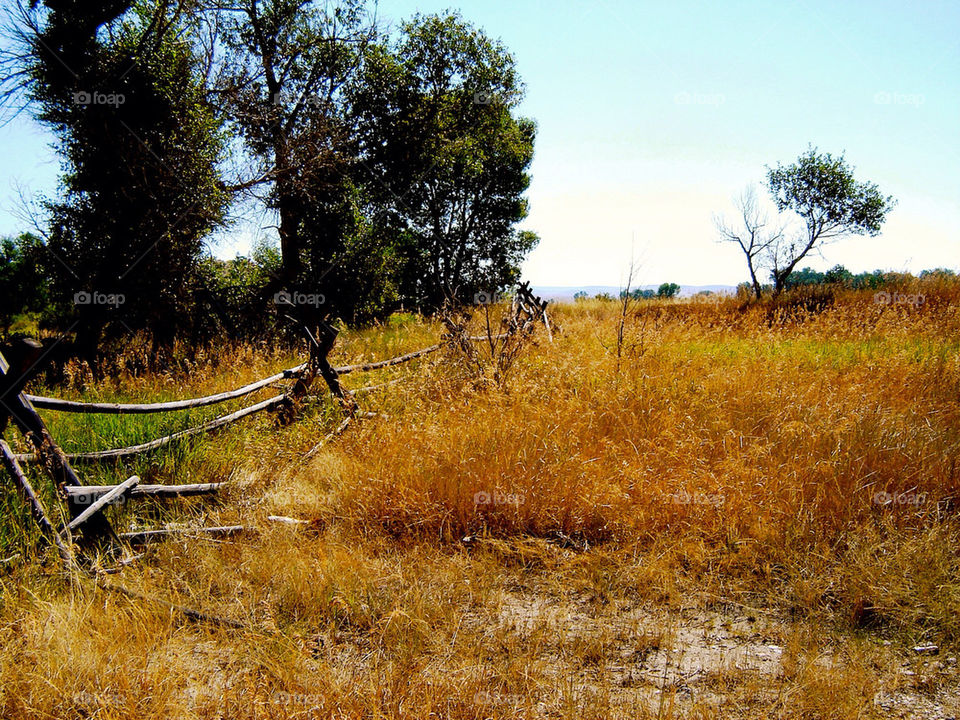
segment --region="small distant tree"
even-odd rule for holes
[[[892,197],[882,195],[874,183],[856,181],[851,168],[842,155],[836,157],[828,153],[818,153],[816,148],[810,147],[793,165],[768,168],[767,186],[779,211],[791,211],[800,217],[805,227],[802,233],[789,236],[783,233],[767,246],[764,252],[771,271],[775,294],[779,294],[786,286],[787,279],[798,263],[812,251],[826,243],[848,234],[877,236],[887,214],[896,204]]]
[[[679,284],[666,282],[660,285],[657,291],[657,297],[669,299],[674,297],[680,292],[680,288]]]
[[[792,289],[796,287],[809,286],[813,286],[823,284],[825,280],[825,274],[808,267],[794,271],[785,282],[784,289]]]
[[[944,279],[956,277],[956,273],[952,270],[947,268],[936,268],[934,269],[929,269],[921,271],[919,275],[920,278],[937,278]]]
[[[588,298],[588,294],[584,291],[579,291],[574,294],[574,300],[578,302],[586,300]]]
[[[740,218],[738,224],[730,224],[721,216],[716,216],[713,221],[722,241],[738,244],[746,259],[750,281],[756,299],[760,299],[762,292],[762,286],[758,278],[758,274],[762,260],[772,245],[779,241],[783,234],[782,228],[771,226],[767,217],[759,207],[754,186],[748,186],[735,201]]]
[[[824,278],[824,282],[830,284],[850,285],[854,279],[854,275],[842,265],[836,265],[825,273]]]
[[[852,286],[856,289],[877,289],[883,286],[886,281],[886,273],[878,269],[872,272],[865,272],[855,275],[852,282]]]

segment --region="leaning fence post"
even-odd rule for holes
[[[350,392],[344,390],[339,381],[339,377],[335,368],[329,363],[328,356],[333,348],[338,332],[326,323],[321,320],[318,338],[311,338],[311,362],[315,364],[332,393],[337,398],[348,416],[354,415],[358,409],[357,403]]]
[[[64,500],[68,499],[66,487],[82,485],[67,459],[48,431],[41,417],[22,391],[22,387],[26,379],[35,372],[41,358],[37,344],[31,344],[17,359],[17,366],[11,367],[1,352],[0,355],[0,411],[10,416],[35,448],[36,454],[54,481],[59,496]],[[112,535],[112,529],[104,516],[98,516],[89,526],[92,535]]]
[[[43,534],[53,540],[61,557],[70,568],[74,568],[76,563],[72,554],[53,527],[40,500],[16,460],[9,445],[4,440],[0,439],[0,453],[3,465],[7,471],[12,477],[20,493],[26,498],[35,519]]]

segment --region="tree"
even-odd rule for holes
[[[219,118],[206,101],[205,83],[191,44],[183,39],[188,30],[182,3],[117,1],[96,3],[47,0],[22,10],[20,32],[27,49],[23,59],[26,82],[22,88],[39,120],[52,127],[63,164],[60,198],[45,205],[49,216],[47,268],[60,306],[75,306],[78,349],[91,360],[95,359],[105,329],[117,334],[145,328],[153,334],[155,358],[161,347],[170,345],[186,321],[204,237],[223,219],[228,199],[217,184],[223,140]]]
[[[714,217],[714,224],[721,237],[721,242],[731,242],[737,244],[745,256],[751,283],[755,297],[758,301],[762,295],[762,286],[757,276],[760,269],[760,265],[770,247],[779,241],[783,234],[783,229],[770,226],[769,220],[759,207],[754,186],[748,186],[735,201],[740,217],[740,225],[729,225],[723,217]]]
[[[680,286],[677,284],[668,282],[660,285],[657,291],[657,297],[669,299],[674,297],[680,292]]]
[[[825,278],[824,274],[807,267],[799,270],[795,270],[785,281],[784,289],[792,289],[796,287],[807,286],[813,286],[823,284]]]
[[[810,147],[793,165],[768,168],[767,186],[779,211],[791,211],[799,216],[805,227],[802,233],[789,236],[783,234],[765,249],[776,294],[781,292],[794,268],[808,253],[826,243],[848,234],[877,236],[887,214],[896,204],[891,196],[884,197],[874,183],[857,182],[843,156],[835,157],[828,153],[819,154],[816,148]]]
[[[824,274],[824,282],[828,284],[850,285],[854,279],[854,275],[842,265],[836,265]]]
[[[0,297],[3,301],[0,305],[0,327],[6,335],[14,318],[23,312],[37,312],[44,309],[48,301],[48,282],[41,269],[41,264],[45,252],[41,240],[36,236],[26,232],[15,238],[7,237],[0,239]]]
[[[282,262],[281,274],[274,285],[293,291],[314,286],[323,270],[308,272],[311,251],[315,261],[335,256],[344,234],[342,213],[349,211],[350,182],[344,183],[356,155],[343,90],[361,63],[367,45],[377,36],[372,21],[367,17],[364,0],[343,0],[331,3],[319,3],[308,0],[248,0],[243,3],[222,8],[226,57],[218,82],[218,93],[228,108],[232,124],[245,143],[248,179],[235,181],[229,188],[236,191],[254,191],[266,185],[266,205],[277,213]]]
[[[403,296],[427,307],[436,307],[449,298],[469,299],[478,291],[497,292],[518,280],[520,260],[538,242],[535,234],[514,227],[527,215],[528,170],[532,160],[535,125],[531,120],[513,115],[522,91],[511,54],[455,14],[443,16],[418,16],[403,26],[403,37],[396,46],[379,45],[370,53],[353,98],[361,133],[361,161],[371,176],[367,179],[374,221],[394,234],[403,264],[400,285]]]

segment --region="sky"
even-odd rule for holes
[[[523,265],[523,278],[538,286],[621,285],[632,257],[639,267],[635,284],[733,285],[746,279],[744,258],[735,246],[718,243],[713,216],[734,213],[733,198],[752,183],[762,186],[768,166],[791,163],[809,146],[846,157],[858,179],[871,181],[898,200],[879,237],[844,237],[805,263],[822,270],[839,263],[856,272],[875,268],[916,272],[931,267],[960,267],[960,2],[727,2],[466,0],[456,3],[428,0],[380,0],[377,13],[383,22],[397,24],[413,15],[454,9],[512,51],[527,92],[518,112],[537,121],[538,131],[529,197],[530,214],[523,224],[542,240]],[[26,229],[18,210],[20,198],[54,194],[58,167],[47,132],[24,115],[0,130],[0,235]],[[213,251],[224,258],[247,251],[252,234],[248,229],[219,239]]]

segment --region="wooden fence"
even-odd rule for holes
[[[152,403],[129,403],[79,402],[25,393],[23,389],[43,360],[40,344],[28,341],[17,347],[9,360],[0,353],[0,432],[11,418],[33,448],[33,453],[14,453],[5,440],[0,439],[0,461],[28,506],[43,534],[54,543],[65,562],[78,569],[74,548],[75,535],[83,545],[105,539],[136,543],[154,542],[182,532],[227,535],[245,530],[243,526],[200,527],[187,530],[160,529],[116,534],[102,511],[112,503],[147,497],[182,497],[217,493],[222,483],[167,485],[142,485],[136,475],[114,486],[83,485],[71,463],[122,459],[148,452],[180,440],[223,427],[264,410],[291,408],[305,397],[318,373],[342,406],[346,415],[344,422],[303,457],[311,457],[326,441],[343,430],[359,412],[353,393],[381,386],[344,390],[338,378],[349,373],[374,370],[402,364],[441,350],[442,343],[376,362],[333,367],[327,359],[337,332],[327,329],[327,336],[318,340],[307,330],[310,341],[310,357],[306,362],[235,389],[198,398]],[[133,446],[88,452],[64,453],[53,439],[37,408],[76,413],[139,414],[168,412],[210,406],[249,395],[283,380],[295,381],[287,391],[195,426]],[[69,521],[58,531],[20,465],[39,462],[53,482],[59,498],[66,504]],[[542,321],[553,340],[545,302],[536,297],[525,282],[515,296],[513,328],[528,327],[535,321]],[[465,336],[458,339],[470,341],[493,341],[507,336]]]

